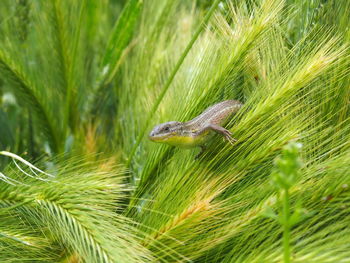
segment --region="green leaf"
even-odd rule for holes
[[[0,50],[0,72],[6,81],[12,84],[11,87],[19,102],[20,103],[25,106],[32,112],[38,123],[38,127],[41,132],[43,132],[47,139],[51,148],[53,152],[58,152],[61,146],[59,139],[60,135],[59,131],[53,121],[53,119],[50,115],[47,104],[45,103],[44,98],[40,97],[36,92],[35,89],[23,72],[20,70],[19,65],[16,65],[10,58],[6,56],[2,50]]]
[[[101,85],[104,85],[110,82],[114,77],[120,64],[123,52],[127,47],[129,45],[130,41],[134,34],[136,27],[140,20],[140,16],[143,4],[143,0],[129,0],[125,5],[123,10],[115,24],[114,28],[111,34],[103,57],[101,66],[102,72],[102,78],[103,80]]]

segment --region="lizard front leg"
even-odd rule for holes
[[[204,145],[200,145],[201,150],[200,151],[195,157],[195,160],[197,160],[204,154],[206,150],[206,146]]]
[[[207,131],[211,131],[210,130],[222,135],[231,145],[234,145],[232,144],[238,140],[234,139],[231,135],[233,134],[230,131],[218,125],[214,124],[209,124],[197,132],[197,135],[199,135]]]

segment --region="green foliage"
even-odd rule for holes
[[[286,241],[293,249],[290,254],[291,262],[346,262],[350,256],[350,235],[348,226],[350,191],[350,118],[349,1],[293,0],[215,1],[213,10],[213,1],[136,0],[120,1],[3,0],[0,6],[0,149],[5,156],[0,157],[0,262],[9,262],[282,262],[283,254],[281,223],[288,232]],[[186,121],[196,116],[209,106],[225,99],[238,99],[245,105],[227,126],[238,141],[233,146],[215,136],[208,146],[208,150],[199,160],[195,160],[198,149],[184,150],[147,141],[147,131],[159,123],[172,120]],[[284,148],[290,141],[299,141],[303,146],[298,152],[290,145]],[[303,160],[303,168],[299,169],[297,155]],[[270,218],[261,217],[268,206]],[[313,212],[304,217],[305,210]],[[275,181],[271,184],[271,170]]]
[[[29,82],[21,71],[20,69],[15,68],[14,63],[10,61],[10,59],[6,58],[5,55],[0,53],[0,67],[4,77],[6,81],[11,81],[13,86],[15,87],[15,92],[17,96],[27,107],[31,109],[37,120],[37,126],[47,137],[51,147],[54,151],[58,150],[58,135],[55,133],[57,132],[48,114],[45,103],[42,98],[39,97],[39,95],[35,94],[35,89],[32,84],[29,84]]]
[[[120,60],[124,49],[129,43],[133,35],[134,29],[136,25],[143,3],[142,1],[138,0],[132,0],[128,1],[122,12],[115,25],[108,44],[106,50],[105,54],[102,60],[102,66],[106,72],[104,73],[104,77],[107,83],[111,81],[116,73],[118,67],[121,62]],[[106,69],[103,67],[107,67]]]
[[[1,190],[0,205],[1,209],[0,238],[1,249],[0,254],[1,262],[19,262],[32,261],[58,262],[66,257],[73,257],[80,258],[86,262],[141,262],[152,259],[148,252],[138,244],[135,231],[127,218],[116,213],[125,190],[122,171],[110,161],[89,164],[81,160],[71,160],[66,164],[62,163],[62,167],[57,168],[60,172],[54,175],[44,173],[39,169],[22,159],[6,152],[0,153],[9,156],[18,161],[19,174],[13,170],[6,170],[0,174],[2,181],[0,186]]]

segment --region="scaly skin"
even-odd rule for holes
[[[183,147],[187,148],[198,147],[198,146],[203,148],[205,143],[209,141],[213,131],[221,135],[232,144],[236,140],[231,137],[231,132],[223,127],[222,126],[227,122],[229,117],[236,113],[243,105],[241,102],[234,100],[227,100],[216,104],[206,109],[203,113],[191,120],[186,122],[180,122],[174,121],[168,122],[155,126],[149,135],[149,139],[155,142],[164,143],[175,146]]]

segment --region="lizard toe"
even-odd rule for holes
[[[232,133],[230,131],[230,134],[225,134],[225,138],[232,146],[234,143],[234,142],[238,141],[231,136]]]

